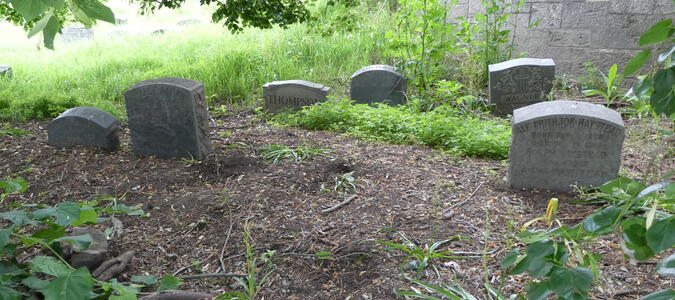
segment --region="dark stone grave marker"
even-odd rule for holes
[[[75,107],[64,112],[47,125],[48,136],[48,143],[55,147],[64,147],[76,145],[86,145],[99,147],[109,151],[113,151],[118,149],[120,143],[118,135],[119,120],[110,114],[97,108],[89,107]]]
[[[161,78],[139,82],[124,93],[132,145],[132,149],[137,153],[143,155],[153,155],[164,158],[171,157],[191,157],[197,159],[203,159],[211,150],[207,111],[204,87],[202,83],[193,80],[180,78]]]
[[[555,62],[551,59],[519,58],[496,64],[489,65],[489,84],[490,102],[496,105],[497,112],[501,114],[512,114],[514,109],[544,101],[552,89],[552,85],[555,75]]]
[[[288,80],[284,81],[277,81],[266,83],[263,87],[264,108],[269,111],[274,113],[286,109],[299,110],[304,106],[308,106],[320,102],[326,101],[330,88],[323,85],[301,80]]]
[[[509,166],[508,179],[510,187],[519,188],[538,188],[556,191],[572,191],[571,185],[588,186],[599,186],[617,177],[621,162],[621,154],[625,133],[623,121],[619,113],[600,105],[571,101],[551,101],[534,104],[515,110],[513,114],[511,144],[509,154]]]
[[[0,65],[0,77],[3,77],[12,78],[12,70],[11,66],[5,65]]]
[[[406,103],[407,82],[405,76],[394,67],[386,65],[372,65],[363,68],[355,72],[351,77],[350,97],[357,103],[362,103],[369,104],[377,102],[381,102],[393,106]]]

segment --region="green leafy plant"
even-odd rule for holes
[[[675,84],[675,67],[673,64],[673,55],[675,55],[675,29],[671,18],[657,23],[644,32],[638,41],[641,47],[652,45],[658,47],[660,52],[657,59],[658,63],[663,63],[663,68],[652,67],[645,75],[637,77],[640,79],[628,93],[633,94],[640,98],[644,96],[648,97],[651,106],[656,114],[662,114],[672,119],[675,119],[675,94],[672,89]],[[652,55],[652,50],[648,49],[641,52],[628,62],[623,71],[623,76],[629,76],[637,72],[642,68]]]
[[[215,300],[245,299],[250,300],[256,299],[257,295],[269,276],[276,270],[273,264],[273,256],[276,251],[274,250],[268,250],[259,256],[256,255],[254,247],[251,244],[250,231],[250,227],[248,224],[244,224],[244,242],[246,249],[246,262],[247,266],[246,271],[246,277],[242,278],[237,277],[233,278],[244,288],[245,293],[239,292],[227,292],[215,298]],[[263,266],[258,271],[258,260],[260,260]],[[260,272],[263,277],[258,277]]]
[[[593,89],[589,89],[581,91],[586,95],[601,95],[607,102],[608,108],[614,100],[619,97],[618,88],[615,82],[617,78],[617,64],[614,64],[610,69],[606,75],[601,72],[599,72],[602,76],[604,80],[606,89],[605,90]]]
[[[675,183],[667,182],[646,186],[640,182],[624,178],[618,178],[600,187],[592,196],[589,203],[608,203],[606,207],[591,214],[582,222],[572,227],[564,226],[556,219],[557,199],[550,201],[546,216],[526,223],[517,239],[528,245],[522,255],[518,248],[508,253],[502,263],[502,267],[508,270],[509,274],[519,274],[527,271],[533,279],[527,286],[528,299],[543,299],[553,292],[563,299],[586,298],[593,281],[599,274],[598,261],[602,256],[589,250],[588,244],[596,241],[601,237],[618,232],[622,234],[626,248],[631,251],[628,255],[637,260],[642,261],[675,246],[675,236],[668,233],[675,230],[675,216],[658,208],[675,200]],[[548,222],[548,229],[526,230],[530,225],[543,219]],[[664,263],[660,268],[674,268]]]
[[[24,130],[12,128],[9,127],[9,123],[5,123],[3,127],[4,128],[0,128],[0,136],[4,136],[8,135],[13,136],[24,136],[29,134],[30,133]]]
[[[290,159],[296,162],[300,162],[313,156],[322,156],[331,157],[327,154],[332,151],[331,149],[312,146],[299,146],[295,148],[291,148],[285,145],[271,145],[258,148],[262,151],[262,156],[265,161],[275,163],[282,160]]]
[[[335,178],[336,183],[333,189],[336,193],[341,191],[346,193],[351,192],[356,192],[360,188],[362,188],[370,183],[364,179],[359,179],[355,178],[353,172],[348,172],[339,177]]]
[[[376,241],[376,243],[388,246],[384,248],[380,251],[388,251],[397,250],[405,253],[406,257],[403,264],[409,268],[415,270],[418,274],[428,266],[433,265],[433,261],[443,259],[455,259],[464,258],[464,256],[453,255],[453,252],[449,250],[440,250],[440,247],[449,242],[454,240],[466,238],[458,235],[444,240],[426,243],[422,245],[419,245],[408,238],[401,232],[393,228],[381,228],[380,231],[392,231],[400,238],[402,242]]]
[[[3,189],[3,191],[0,195],[0,203],[2,203],[7,196],[14,193],[21,193],[25,191],[28,187],[28,183],[24,179],[20,177],[10,178],[12,177],[8,177],[4,180],[0,181],[0,189]]]

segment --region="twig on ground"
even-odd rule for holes
[[[247,275],[248,274],[230,273],[203,273],[205,274],[200,274],[190,275],[179,277],[181,279],[185,280],[196,279],[207,278],[228,277],[246,277]]]
[[[193,264],[189,264],[180,268],[172,274],[172,276],[176,276],[186,270],[193,266]],[[203,261],[207,261],[210,258],[216,253],[214,252],[204,259],[203,260]]]
[[[225,272],[225,265],[223,257],[224,256],[224,252],[229,240],[232,228],[233,228],[233,224],[232,220],[231,211],[230,211],[229,215],[229,219],[230,225],[227,234],[226,239],[220,252],[219,260],[221,265],[222,271],[223,272]]]
[[[345,200],[341,202],[336,205],[329,208],[325,209],[320,212],[324,213],[329,213],[338,209],[346,205],[356,198],[357,197],[356,193]]]
[[[473,196],[485,182],[486,181],[482,181],[470,195],[465,199],[453,205],[449,208],[445,210],[442,214],[443,215],[447,214],[448,212],[461,205],[470,200]]]

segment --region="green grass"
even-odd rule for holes
[[[504,159],[508,157],[508,153],[511,130],[507,120],[491,118],[485,115],[475,115],[471,113],[462,113],[446,104],[426,113],[417,113],[405,106],[392,107],[385,105],[380,105],[372,107],[364,104],[354,104],[353,101],[344,100],[339,102],[331,101],[321,103],[292,114],[281,114],[274,117],[274,121],[281,124],[295,126],[312,130],[327,130],[349,134],[353,136],[387,142],[402,144],[419,144],[461,155],[477,156],[498,159]]]
[[[72,46],[58,45],[55,51],[26,48],[11,50],[3,49],[2,63],[12,66],[14,74],[12,79],[0,78],[0,118],[18,120],[54,117],[67,108],[78,106],[91,106],[101,108],[120,118],[125,118],[123,94],[131,85],[143,80],[168,76],[190,78],[204,83],[208,100],[251,105],[259,98],[264,83],[275,80],[302,79],[333,87],[333,95],[344,95],[349,77],[355,70],[373,63],[388,63],[387,59],[381,56],[386,26],[384,13],[372,13],[358,32],[324,37],[317,34],[308,34],[306,25],[296,25],[288,29],[248,30],[241,34],[233,35],[219,25],[202,24],[179,31],[170,31],[161,36],[140,35],[110,38],[104,35],[99,37],[92,43]]]

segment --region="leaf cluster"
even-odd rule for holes
[[[521,255],[519,248],[509,252],[502,262],[502,268],[507,269],[510,275],[528,272],[534,280],[527,285],[528,299],[545,299],[552,291],[562,299],[586,299],[593,280],[599,276],[598,262],[603,256],[590,251],[586,245],[615,232],[620,232],[627,248],[637,260],[642,261],[675,246],[675,215],[656,209],[664,204],[675,202],[675,183],[669,182],[656,184],[648,187],[640,182],[624,178],[618,178],[600,187],[591,200],[591,203],[603,202],[610,205],[589,215],[583,222],[571,227],[561,225],[557,220],[559,227],[546,230],[525,230],[518,235],[518,239],[528,245]],[[657,272],[675,273],[675,264],[668,262],[659,265]]]
[[[283,145],[268,145],[260,148],[264,160],[270,162],[275,163],[286,159],[290,159],[296,162],[300,162],[314,156],[324,156],[329,157],[329,153],[333,150],[326,148],[304,145],[293,148]]]
[[[507,122],[499,119],[484,119],[482,115],[468,114],[462,114],[456,109],[446,104],[424,113],[418,113],[405,106],[392,107],[382,104],[371,106],[364,104],[355,104],[350,100],[337,101],[328,101],[314,105],[298,112],[281,114],[274,117],[273,121],[283,124],[295,126],[312,130],[327,130],[345,133],[358,137],[400,144],[413,144],[424,145],[457,154],[502,159],[507,158],[511,131]]]

